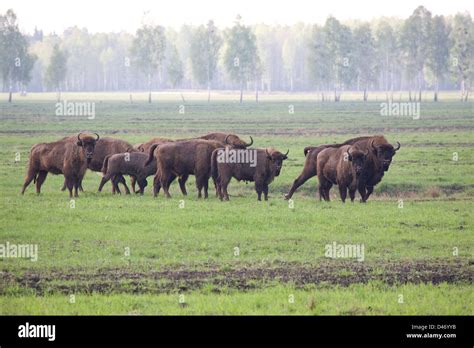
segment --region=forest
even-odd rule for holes
[[[178,30],[146,22],[133,34],[125,32],[91,33],[87,29],[73,26],[61,33],[44,33],[39,27],[32,33],[23,33],[19,30],[18,19],[12,9],[0,16],[0,62],[2,90],[12,98],[12,93],[64,91],[148,91],[151,103],[151,91],[168,90],[207,90],[209,101],[213,90],[240,90],[241,101],[243,91],[253,91],[258,102],[258,94],[276,91],[295,92],[316,92],[315,98],[338,102],[343,91],[359,91],[366,101],[371,91],[384,91],[388,99],[393,97],[394,91],[408,91],[410,100],[421,100],[422,91],[431,91],[436,102],[439,90],[458,90],[460,100],[467,101],[474,73],[474,24],[469,11],[452,16],[434,15],[425,7],[419,5],[408,18],[382,17],[366,22],[356,20],[343,22],[329,15],[324,25],[299,23],[290,26],[259,24],[248,26],[239,15],[231,28],[218,28],[212,20],[199,26],[184,25]]]

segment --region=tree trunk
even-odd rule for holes
[[[207,102],[210,103],[211,94],[211,90],[209,80],[208,82],[208,87],[207,85],[208,89],[207,87],[208,91],[208,98]]]
[[[245,82],[241,81],[240,88],[240,103],[242,103],[243,99],[243,87],[244,83]]]
[[[148,77],[148,84],[149,90],[148,103],[151,103],[152,102],[151,95],[151,89],[152,91],[151,84],[151,74],[149,74]]]
[[[256,103],[257,103],[259,102],[258,97],[259,97],[258,92],[258,85],[256,81],[255,83],[255,93]]]
[[[438,100],[438,90],[439,86],[438,79],[436,79],[435,84],[434,100],[433,98],[434,102],[437,102]]]

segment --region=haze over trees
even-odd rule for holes
[[[290,92],[314,92],[317,99],[339,101],[343,92],[357,91],[365,101],[372,91],[386,91],[386,98],[392,100],[396,91],[408,91],[410,101],[421,100],[424,91],[431,91],[435,102],[441,90],[459,90],[459,99],[467,102],[474,77],[474,22],[468,11],[452,16],[433,16],[427,8],[420,6],[407,18],[378,18],[368,22],[342,22],[330,16],[323,25],[300,23],[290,26],[258,24],[248,27],[239,16],[231,28],[217,28],[212,20],[200,26],[183,25],[179,30],[148,24],[137,29],[136,33],[90,33],[86,28],[70,27],[60,34],[45,34],[38,28],[32,35],[19,32],[16,16],[12,10],[0,15],[0,66],[2,91],[9,92],[10,101],[14,91],[148,91],[148,101],[152,102],[152,91],[167,89],[204,89],[208,91],[208,101],[211,101],[211,90],[239,90],[241,102],[245,92],[253,91],[257,102],[259,92],[285,91]]]

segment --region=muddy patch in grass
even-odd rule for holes
[[[388,285],[412,283],[472,283],[474,279],[474,264],[469,260],[460,260],[455,262],[437,261],[406,261],[369,263],[353,261],[326,260],[317,264],[279,263],[267,266],[261,265],[240,265],[236,267],[226,265],[226,267],[208,266],[201,268],[180,266],[145,272],[135,272],[128,268],[102,269],[92,272],[86,272],[77,270],[33,272],[26,271],[20,275],[10,271],[0,271],[0,295],[10,294],[13,288],[15,292],[32,291],[38,295],[57,293],[71,294],[112,293],[169,293],[181,291],[198,290],[205,286],[215,292],[219,292],[223,289],[237,289],[242,291],[271,286],[275,284],[288,283],[300,288],[310,285],[315,286],[337,285],[344,286],[372,281],[378,281]]]

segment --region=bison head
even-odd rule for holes
[[[270,153],[267,148],[265,151],[266,151],[267,159],[270,161],[270,165],[272,169],[272,172],[274,169],[275,176],[279,176],[283,163],[283,161],[287,159],[288,157],[289,150],[287,150],[286,154],[282,154],[281,152],[275,150],[271,150]]]
[[[84,154],[88,164],[91,161],[93,156],[96,143],[99,139],[100,138],[98,134],[94,133],[97,137],[95,138],[91,136],[81,136],[82,133],[79,133],[78,136],[77,145],[81,147]]]
[[[397,147],[395,148],[390,144],[386,143],[382,144],[375,144],[373,140],[369,143],[369,147],[372,149],[378,160],[381,164],[384,171],[388,171],[390,165],[392,160],[392,158],[400,148],[401,144],[397,141]]]
[[[251,146],[253,143],[253,139],[250,135],[250,142],[248,143],[245,142],[237,136],[232,134],[228,134],[225,138],[224,142],[226,145],[230,145],[235,148],[240,149],[244,149]]]
[[[350,162],[351,162],[357,178],[358,177],[359,177],[362,172],[367,159],[368,153],[369,155],[369,151],[368,148],[365,152],[357,149],[351,148],[347,151],[347,157]]]

